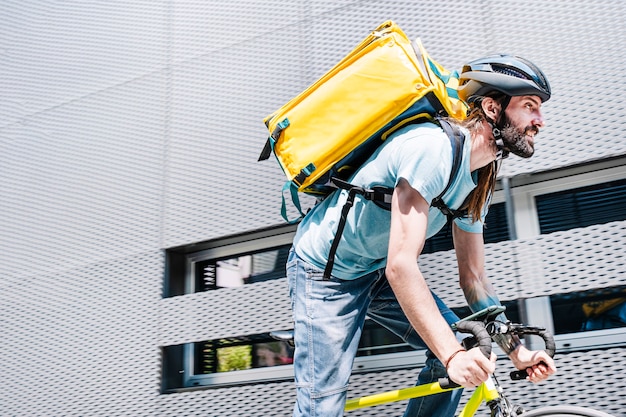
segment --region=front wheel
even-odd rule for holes
[[[580,407],[570,406],[557,406],[553,407],[544,407],[526,412],[522,413],[520,417],[614,417],[612,415],[602,412]]]

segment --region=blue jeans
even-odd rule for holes
[[[287,272],[294,319],[294,339],[295,343],[294,368],[297,397],[293,416],[325,417],[342,416],[347,394],[349,380],[366,315],[399,336],[415,349],[426,348],[425,344],[408,322],[382,270],[374,272],[355,280],[343,280],[333,277],[327,281],[322,280],[323,271],[299,258],[292,249],[287,262]],[[461,389],[440,394],[410,400],[404,415],[408,417],[444,417],[453,416],[461,396]],[[428,352],[426,364],[418,376],[418,384],[433,382],[447,374],[441,362]],[[440,299],[435,296],[438,307],[448,323],[456,322],[458,318]]]

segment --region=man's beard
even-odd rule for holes
[[[538,129],[534,126],[530,125],[522,129],[516,127],[505,113],[505,122],[504,126],[501,130],[501,136],[504,144],[504,148],[514,154],[523,158],[530,158],[534,153],[534,140],[531,145],[526,135],[528,133],[534,133],[533,138],[538,134]]]

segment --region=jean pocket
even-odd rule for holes
[[[313,265],[307,263],[304,269],[306,273],[307,279],[309,279],[315,281],[320,281],[324,280],[324,270]],[[331,280],[335,279],[331,275]]]

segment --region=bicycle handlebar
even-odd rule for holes
[[[486,325],[481,321],[464,321],[457,322],[456,328],[459,332],[473,334],[475,344],[488,359],[492,349],[490,332],[496,332],[499,328],[490,326],[494,321]],[[545,345],[544,349],[550,357],[554,357],[556,350],[556,346],[552,333],[542,328],[500,323],[504,326],[504,333],[520,335],[535,335],[540,336],[543,340]],[[524,380],[528,375],[526,370],[518,370],[510,373],[511,380]],[[441,388],[452,388],[460,386],[448,378],[441,378],[439,381]]]
[[[477,346],[486,358],[490,358],[492,350],[491,337],[487,331],[483,322],[479,321],[461,321],[455,324],[456,330],[463,333],[468,333],[472,335]],[[447,389],[459,387],[461,386],[448,378],[440,378],[438,381],[441,388]]]
[[[491,338],[485,327],[485,323],[478,321],[462,321],[457,323],[456,327],[459,332],[472,334],[474,337],[479,348],[484,355],[489,359],[491,354],[492,349]]]
[[[556,346],[554,338],[550,332],[545,329],[539,328],[525,328],[518,331],[514,331],[514,333],[521,334],[532,335],[536,335],[541,337],[544,341],[545,347],[544,349],[551,358],[554,357],[556,350]],[[528,375],[526,370],[518,370],[510,373],[510,378],[513,380],[524,380]]]

